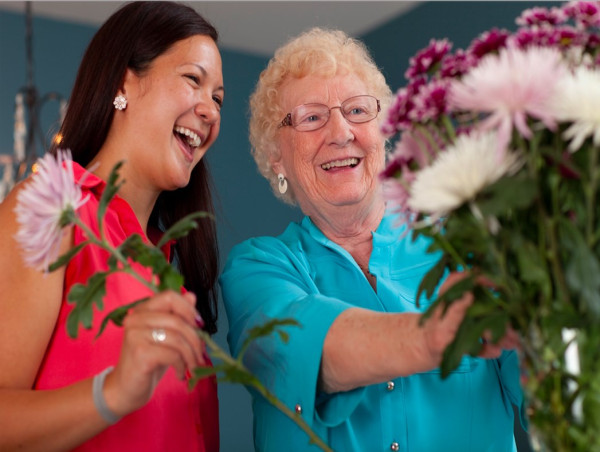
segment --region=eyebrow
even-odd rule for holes
[[[206,77],[208,74],[208,73],[205,68],[201,65],[196,63],[185,63],[181,66],[190,65],[194,66],[198,68],[202,74],[202,75]],[[223,85],[221,85],[217,87],[217,90],[219,90],[225,93],[225,90]]]

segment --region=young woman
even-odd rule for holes
[[[91,330],[80,330],[77,340],[68,337],[65,324],[73,305],[66,303],[68,291],[75,283],[85,283],[92,275],[107,268],[107,255],[96,247],[88,245],[68,266],[47,274],[25,266],[15,236],[18,226],[14,210],[18,193],[30,182],[26,181],[15,188],[0,207],[0,369],[0,450],[73,450],[218,451],[218,410],[215,380],[203,380],[191,391],[185,378],[195,366],[211,364],[195,331],[199,325],[214,333],[216,319],[214,286],[218,270],[215,226],[208,220],[170,250],[186,280],[187,293],[164,292],[137,306],[127,315],[123,329],[110,324],[100,338],[95,339],[102,316],[97,314]],[[134,233],[155,242],[161,231],[185,215],[198,210],[212,211],[208,174],[202,158],[218,136],[224,91],[221,59],[217,44],[217,30],[191,8],[174,2],[134,2],[119,9],[97,32],[83,57],[61,131],[62,141],[57,147],[73,152],[75,182],[81,183],[83,194],[90,197],[77,214],[90,228],[97,229],[96,212],[108,176],[115,163],[125,160],[119,174],[125,182],[105,214],[105,229],[108,239],[117,245]],[[104,300],[104,312],[153,294],[130,276],[110,275]],[[60,246],[63,252],[86,239],[83,231],[75,226],[65,236]],[[151,277],[145,269],[139,268],[140,274]]]

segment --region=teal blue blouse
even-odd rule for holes
[[[493,360],[465,357],[458,368],[446,379],[442,380],[438,369],[340,393],[328,394],[320,393],[317,386],[323,342],[330,326],[337,316],[346,309],[356,306],[382,312],[413,312],[425,310],[429,304],[424,300],[417,306],[415,300],[416,290],[423,275],[436,262],[436,256],[426,253],[427,242],[423,239],[415,241],[395,226],[395,218],[386,216],[373,236],[373,249],[368,270],[378,278],[376,293],[348,252],[325,237],[309,218],[305,217],[300,224],[292,223],[280,237],[259,237],[242,242],[232,250],[220,281],[229,323],[228,341],[233,354],[237,355],[249,329],[275,318],[293,318],[301,325],[286,327],[290,340],[285,344],[277,334],[252,342],[244,361],[251,371],[293,411],[297,412],[335,451],[380,452],[393,450],[421,452],[516,451],[513,433],[513,404],[520,406],[522,399],[517,358],[515,352],[505,352],[499,359]],[[253,390],[254,438],[256,450],[267,452],[320,450],[308,444],[308,437],[295,424]]]

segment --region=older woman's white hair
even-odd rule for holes
[[[283,194],[279,194],[277,177],[270,164],[271,159],[276,160],[279,156],[276,137],[278,127],[286,113],[280,108],[279,89],[288,78],[300,78],[310,75],[329,77],[349,73],[357,75],[366,85],[370,95],[379,99],[384,112],[391,99],[391,91],[382,74],[370,56],[364,44],[341,31],[313,28],[291,40],[277,51],[265,70],[261,74],[254,92],[250,98],[250,138],[252,153],[260,172],[270,183],[274,193],[288,203],[295,204],[295,197],[292,189]]]

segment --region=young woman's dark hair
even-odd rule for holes
[[[94,157],[106,139],[115,110],[112,102],[120,88],[128,68],[141,75],[147,70],[155,58],[161,55],[178,41],[197,35],[209,36],[216,44],[218,37],[217,30],[193,9],[180,3],[170,2],[149,1],[128,3],[104,23],[90,43],[82,60],[71,95],[68,108],[60,132],[62,139],[54,148],[70,149],[74,160],[85,168]],[[202,220],[201,225],[186,237],[177,241],[175,248],[175,258],[185,279],[185,287],[197,295],[197,308],[205,322],[205,329],[211,333],[216,332],[217,300],[215,286],[218,275],[218,248],[215,224],[212,220]],[[214,213],[211,191],[211,180],[203,158],[192,172],[189,184],[183,188],[161,194],[154,208],[149,226],[166,228],[193,211],[203,211]]]

